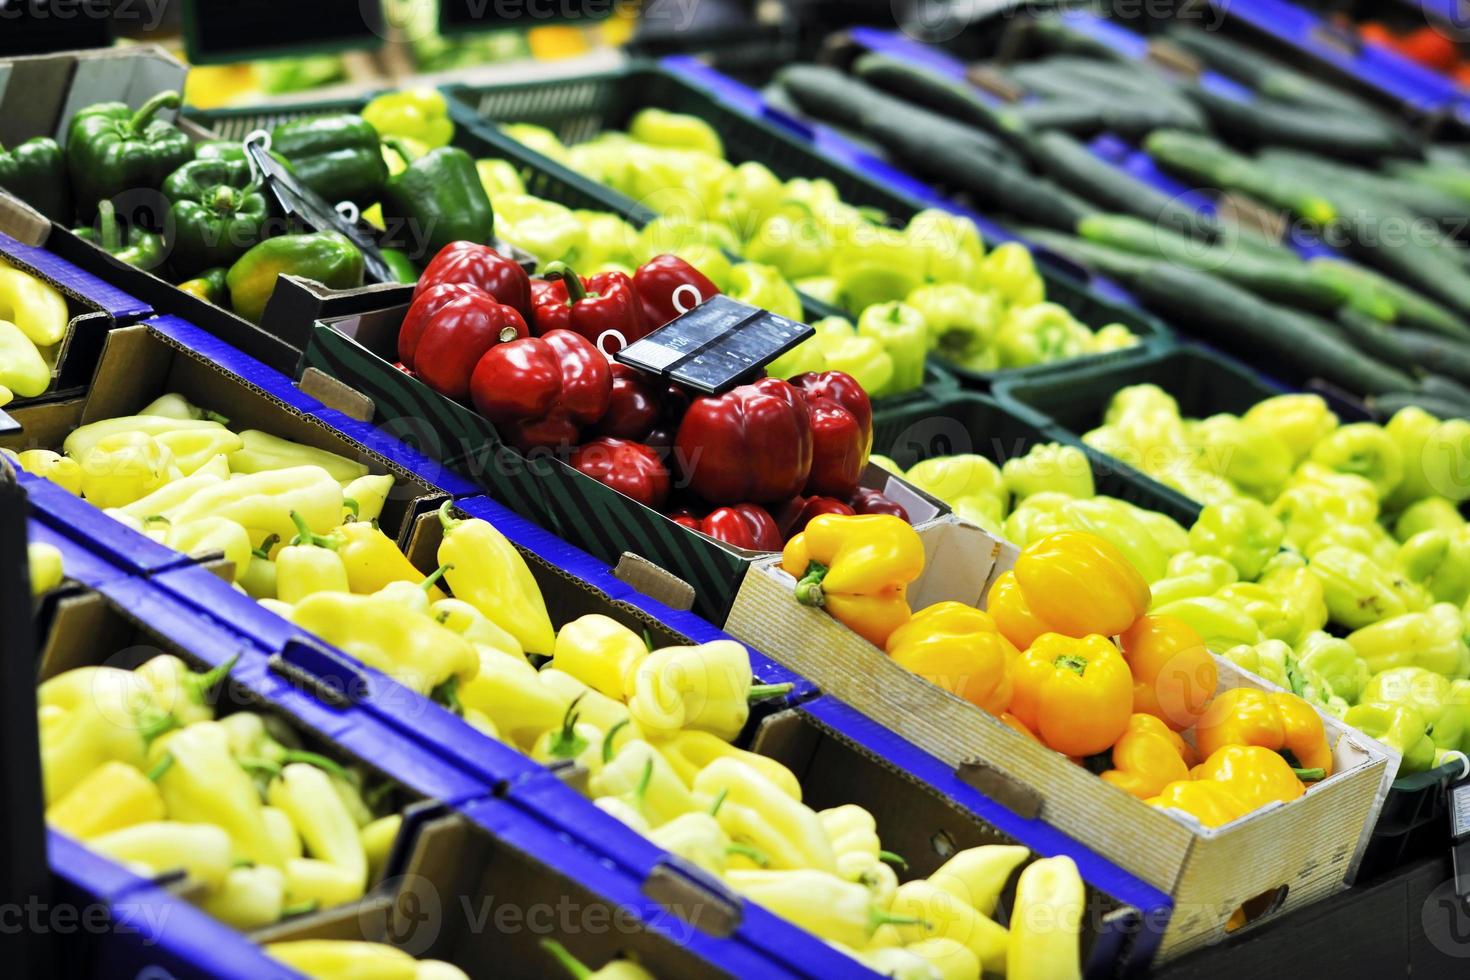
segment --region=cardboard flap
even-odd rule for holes
[[[28,246],[38,247],[43,246],[49,236],[51,225],[49,220],[23,201],[0,188],[0,231]]]
[[[661,906],[672,915],[716,937],[724,938],[733,935],[741,920],[741,908],[738,898],[706,882],[703,876],[679,866],[675,859],[660,864],[654,868],[642,887],[643,894]]]
[[[106,49],[78,54],[69,92],[53,125],[56,138],[64,143],[71,117],[78,110],[97,103],[121,101],[136,109],[157,93],[172,90],[182,92],[188,69],[160,46],[149,45],[124,49]],[[173,120],[177,110],[161,113],[159,118]]]
[[[644,558],[631,552],[624,552],[613,570],[617,578],[636,590],[676,610],[685,611],[692,609],[696,596],[695,588],[679,577]]]
[[[344,382],[336,379],[314,367],[307,367],[298,384],[301,391],[348,417],[363,422],[372,422],[376,410],[373,400]]]

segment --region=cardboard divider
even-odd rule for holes
[[[1145,805],[961,699],[908,672],[829,615],[792,601],[793,580],[773,562],[759,564],[738,598],[728,627],[735,636],[764,650],[870,718],[959,771],[981,769],[1024,791],[1013,794],[1039,818],[1094,847],[1105,857],[1170,895],[1177,904],[1160,952],[1167,958],[1223,938],[1230,914],[1253,898],[1286,887],[1281,901],[1253,920],[1252,924],[1342,888],[1355,871],[1398,761],[1376,742],[1324,714],[1323,721],[1334,747],[1336,772],[1293,803],[1261,809],[1220,829],[1206,829],[1184,816]],[[930,567],[909,592],[916,608],[944,598],[962,598],[943,568]],[[1263,686],[1257,679],[1218,657],[1220,687]],[[995,543],[987,581],[1008,567],[1015,554]],[[980,530],[966,527],[964,533],[992,540]],[[964,548],[973,563],[978,548]]]

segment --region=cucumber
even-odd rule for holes
[[[1237,153],[1209,137],[1175,130],[1161,130],[1151,134],[1144,142],[1145,150],[1166,169],[1186,179],[1224,190],[1246,194],[1270,206],[1290,211],[1309,221],[1324,224],[1336,219],[1336,210],[1332,203],[1299,179],[1271,173],[1251,159]]]
[[[853,65],[853,72],[862,81],[911,103],[940,113],[961,122],[989,132],[1008,142],[1018,151],[1024,152],[1025,144],[1016,134],[1025,132],[1025,124],[1012,113],[988,103],[968,83],[954,80],[938,72],[881,53],[871,52],[860,56]]]
[[[1102,41],[1073,29],[1054,16],[1036,18],[1029,25],[1028,37],[1042,50],[1054,54],[1074,54],[1106,61],[1127,62],[1128,57]]]
[[[1340,186],[1352,188],[1359,193],[1374,195],[1440,223],[1444,228],[1457,232],[1462,229],[1470,206],[1464,200],[1433,187],[1390,177],[1305,152],[1285,149],[1266,149],[1257,158],[1262,166],[1279,174],[1307,174]]]
[[[1367,116],[1325,110],[1320,107],[1307,107],[1266,99],[1246,102],[1217,93],[1196,84],[1188,89],[1189,95],[1204,111],[1216,129],[1237,144],[1286,146],[1315,151],[1334,157],[1373,160],[1392,155],[1417,155],[1419,147],[1410,136],[1396,127]]]
[[[1335,322],[1341,334],[1366,355],[1377,358],[1402,371],[1412,374],[1418,366],[1416,356],[1402,340],[1397,330],[1383,321],[1352,309],[1345,308],[1338,312]]]
[[[1435,335],[1412,330],[1399,330],[1398,337],[1403,346],[1417,358],[1420,365],[1433,373],[1442,374],[1463,382],[1470,383],[1470,345]]]
[[[1419,379],[1418,390],[1428,395],[1451,400],[1458,402],[1470,410],[1470,387],[1454,379],[1439,374],[1426,374]]]
[[[1332,311],[1342,305],[1346,296],[1336,284],[1318,277],[1303,263],[1266,260],[1227,246],[1208,246],[1129,216],[1117,215],[1093,215],[1080,222],[1078,232],[1085,240],[1145,255],[1214,274],[1267,299],[1311,310]]]
[[[1412,407],[1419,408],[1442,420],[1457,418],[1470,418],[1470,413],[1465,406],[1455,400],[1436,396],[1420,391],[1398,391],[1371,397],[1366,400],[1368,408],[1379,421],[1386,421],[1403,408]]]
[[[1201,60],[1209,67],[1232,77],[1258,93],[1290,102],[1323,106],[1347,112],[1377,113],[1367,103],[1337,89],[1291,70],[1276,60],[1219,34],[1176,22],[1165,29],[1168,38]]]
[[[1397,324],[1422,329],[1448,337],[1470,341],[1470,328],[1451,311],[1398,282],[1364,266],[1336,259],[1316,258],[1307,262],[1318,274],[1335,278],[1350,295],[1347,305],[1367,315]]]
[[[1106,129],[1124,135],[1143,135],[1155,128],[1205,129],[1206,122],[1203,115],[1192,102],[1173,91],[1168,80],[1157,74],[1131,65],[1120,65],[1076,58],[1052,58],[1015,67],[1009,74],[1031,92],[1053,99],[1096,105]]]
[[[989,208],[1004,211],[1025,221],[1053,228],[1071,230],[1087,214],[1096,209],[1056,185],[1019,168],[987,156],[976,142],[984,134],[931,112],[909,106],[903,113],[866,112],[862,131],[918,174],[939,180],[968,193]]]
[[[1101,105],[1082,99],[1056,99],[1022,102],[1009,110],[1019,125],[1032,134],[1045,130],[1054,130],[1084,137],[1097,135],[1107,128]]]
[[[1407,230],[1415,228],[1416,218],[1382,203],[1365,198],[1355,206],[1339,200],[1340,221],[1356,253],[1368,263],[1391,276],[1439,301],[1461,316],[1470,315],[1470,276],[1455,254],[1441,244],[1421,241]]]
[[[1422,164],[1411,160],[1384,160],[1383,170],[1390,176],[1417,186],[1432,188],[1454,197],[1462,202],[1462,215],[1465,201],[1470,201],[1470,167],[1438,163]]]
[[[1103,209],[1136,215],[1201,240],[1211,241],[1218,229],[1214,220],[1170,196],[1156,190],[1107,163],[1068,135],[1058,132],[1043,132],[1036,136],[1037,155],[1043,171],[1062,184]]]
[[[1049,229],[1030,227],[1019,227],[1014,229],[1022,238],[1048,249],[1100,275],[1127,283],[1148,273],[1153,260],[1141,255],[1104,246]]]
[[[1311,319],[1274,306],[1243,289],[1207,273],[1155,261],[1146,274],[1128,283],[1136,296],[1148,306],[1188,327],[1190,332],[1220,346],[1248,353],[1256,363],[1281,364],[1303,378],[1319,377],[1359,394],[1409,390],[1414,381],[1401,371],[1366,358],[1334,331]]]

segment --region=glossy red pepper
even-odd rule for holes
[[[570,331],[554,331],[544,336],[526,338],[495,346],[481,358],[471,378],[471,392],[476,409],[499,428],[501,436],[522,451],[537,447],[571,446],[578,442],[582,428],[596,422],[607,409],[612,384],[607,360],[589,341]]]
[[[528,336],[529,331],[522,317],[511,307],[500,303],[489,293],[472,286],[444,283],[418,294],[406,314],[398,335],[398,352],[403,365],[436,391],[461,401],[469,396],[471,376],[481,357],[493,346]]]
[[[713,282],[691,264],[673,254],[663,254],[655,257],[637,269],[633,278],[634,288],[641,302],[645,321],[650,329],[655,329],[691,310],[720,292]]]
[[[569,464],[575,469],[648,507],[660,509],[667,499],[670,488],[670,474],[656,452],[648,446],[629,440],[613,438],[599,438],[583,444],[569,457]]]
[[[856,512],[851,506],[836,498],[824,496],[801,497],[797,496],[771,512],[784,541],[805,530],[807,524],[816,517],[826,514],[852,515]]]
[[[663,380],[619,362],[611,362],[610,367],[612,378],[612,389],[608,410],[594,429],[598,435],[637,441],[644,441],[658,424],[664,413],[663,397],[668,387]]]
[[[489,246],[467,241],[458,241],[445,246],[430,262],[419,279],[414,295],[416,299],[428,290],[442,283],[455,283],[475,286],[488,292],[503,304],[513,307],[529,325],[532,321],[531,280],[523,268],[513,260],[505,257]]]
[[[782,379],[766,378],[719,395],[695,398],[686,412],[675,439],[675,458],[691,490],[713,504],[772,503],[788,500],[802,491],[811,472],[813,449],[811,414],[802,393]]]
[[[896,516],[911,523],[910,517],[904,507],[878,490],[860,486],[848,499],[849,504],[857,514],[886,514]]]
[[[805,490],[806,494],[846,498],[856,490],[868,461],[873,439],[871,404],[865,391],[850,375],[837,371],[804,373],[790,382],[802,392],[811,411],[813,436],[813,464]]]
[[[666,515],[673,521],[682,526],[690,528],[694,530],[701,530],[702,519],[692,511],[687,508],[680,508]]]
[[[744,503],[718,508],[701,520],[699,529],[704,533],[718,540],[746,550],[772,552],[781,550],[783,546],[781,535],[772,516],[763,508],[755,504]]]
[[[564,329],[580,334],[609,356],[650,331],[643,318],[642,307],[630,277],[620,272],[599,273],[584,279],[563,264],[554,262],[549,264],[542,276],[548,285],[535,287],[533,298],[533,318],[536,333],[543,335],[551,330]]]

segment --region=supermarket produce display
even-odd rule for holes
[[[186,104],[203,82],[148,45],[0,60],[0,363],[0,602],[19,628],[8,630],[5,900],[99,922],[71,935],[36,924],[13,935],[24,975],[397,977],[568,976],[1190,977],[1323,964],[1346,976],[1458,976],[1470,911],[1459,854],[1470,763],[1470,274],[1464,237],[1470,170],[1450,83],[1315,55],[1296,31],[1318,15],[1260,0],[1207,27],[1180,12],[1139,20],[1096,5],[828,31],[810,10],[772,58],[699,40],[707,58],[614,59],[223,108]],[[1422,41],[1399,45],[1418,60],[1452,67]]]

